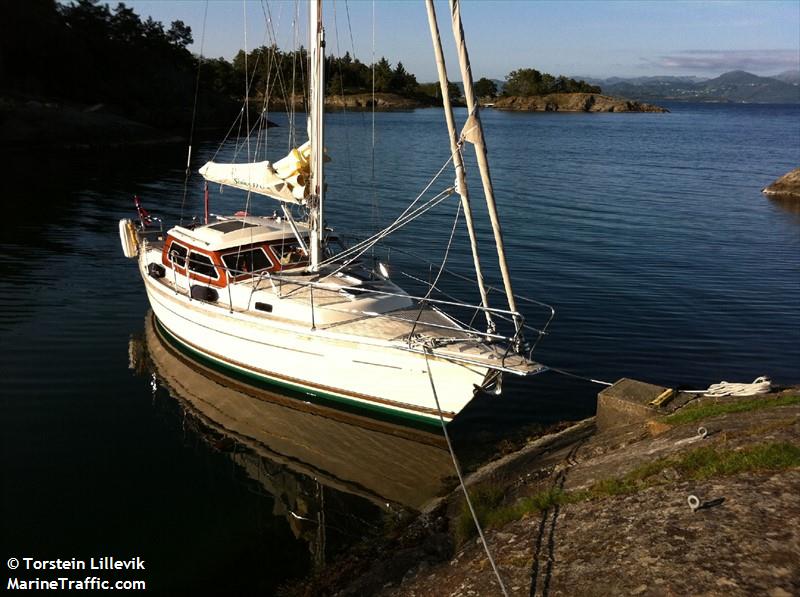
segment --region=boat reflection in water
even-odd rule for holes
[[[368,527],[379,525],[386,514],[398,515],[404,510],[418,510],[442,491],[444,479],[453,475],[452,461],[441,436],[360,417],[259,389],[222,375],[187,357],[162,334],[152,313],[147,313],[143,337],[130,340],[130,367],[142,375],[153,375],[154,391],[161,385],[177,403],[184,420],[183,426],[214,449],[226,453],[243,473],[245,480],[254,482],[274,500],[273,514],[287,519],[296,538],[307,541],[315,564],[319,565],[336,549],[325,536],[333,530],[340,535],[334,543],[341,544],[363,536]]]

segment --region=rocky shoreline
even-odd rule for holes
[[[521,97],[511,96],[498,98],[493,105],[494,109],[513,111],[562,112],[641,112],[668,113],[668,109],[654,105],[631,100],[590,93],[562,93],[539,96]]]
[[[16,101],[0,98],[0,151],[16,152],[22,149],[49,149],[72,150],[110,149],[156,145],[183,142],[185,138],[170,131],[164,131],[120,115],[101,103],[91,106],[51,101]]]
[[[94,149],[119,148],[178,142],[185,140],[182,135],[145,124],[101,104],[86,105],[48,100],[0,98],[0,149],[14,151],[20,148]],[[663,108],[634,101],[588,93],[571,93],[529,97],[500,97],[490,106],[498,110],[519,111],[603,112],[668,112]],[[324,105],[329,112],[347,110],[406,111],[439,106],[433,98],[407,97],[392,93],[364,93],[347,95],[329,95]],[[305,99],[300,95],[287,102],[271,98],[268,105],[270,112],[286,111],[288,102],[297,112],[305,111]],[[255,108],[263,105],[265,98],[253,97],[250,104]]]
[[[762,190],[762,193],[770,197],[783,198],[800,199],[800,168],[796,168],[777,179],[771,184]]]
[[[376,93],[373,101],[373,95],[370,93],[363,94],[343,95],[331,95],[326,97],[325,101],[325,105],[328,110],[342,109],[359,110],[372,110],[374,101],[374,108],[379,111],[396,111],[410,110],[427,107],[431,107],[431,102],[426,103],[420,100],[390,93]]]
[[[651,417],[610,427],[599,418],[585,420],[563,430],[528,442],[518,451],[485,465],[465,479],[505,586],[511,595],[663,595],[688,594],[764,595],[787,597],[800,589],[800,463],[800,387],[751,398],[700,398],[681,394]],[[353,549],[307,582],[286,588],[285,595],[380,595],[389,596],[492,595],[501,594],[481,543],[468,531],[472,525],[457,487],[450,494],[429,504],[417,518]],[[691,495],[698,496],[698,508],[692,509],[686,500]]]

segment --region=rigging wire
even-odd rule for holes
[[[203,19],[203,24],[201,34],[200,50],[198,58],[198,62],[194,97],[190,129],[187,160],[184,181],[179,223],[183,225],[184,211],[185,205],[188,193],[188,183],[190,174],[192,147],[193,143],[199,90],[201,70],[203,61],[204,49],[204,43],[208,9],[208,0],[206,0]]]
[[[600,380],[584,376],[562,369],[543,364],[547,369],[552,371],[556,373],[590,382],[596,384],[606,386],[612,386],[613,383]]]
[[[371,168],[370,183],[372,194],[372,230],[378,229],[379,223],[379,209],[377,196],[375,169],[376,129],[375,109],[376,111],[376,74],[375,65],[376,33],[376,9],[375,0],[372,0],[372,10],[371,14],[372,18],[371,77],[372,88],[371,91]]]
[[[354,257],[347,261],[337,272],[371,248],[376,243],[407,223],[411,221],[452,194],[453,188],[451,187],[440,193],[426,203],[412,211],[413,206],[419,201],[441,175],[452,159],[452,154],[422,191],[392,223],[377,233],[354,246],[323,261],[319,265],[324,265],[335,261],[339,261],[354,253],[359,253]]]
[[[453,192],[452,187],[443,191],[404,218],[399,218],[392,224],[372,237],[366,239],[357,245],[322,262],[321,265],[341,260],[344,253],[348,256],[354,253],[356,255],[345,261],[337,270],[325,275],[330,277],[341,271],[375,245],[379,241],[420,216],[440,203],[451,196]]]
[[[284,106],[289,122],[293,127],[293,102],[294,88],[292,88],[292,98],[290,99],[287,94],[287,86],[283,76],[282,68],[285,57],[279,50],[278,38],[275,32],[275,27],[269,2],[262,1],[261,5],[266,24],[266,33],[270,42],[270,57],[268,67],[268,76],[272,71],[273,64],[275,68],[275,77],[278,83],[284,102]],[[294,36],[293,40],[296,49],[297,25],[297,19],[299,8],[293,13],[292,24],[292,29]],[[264,103],[265,109],[262,113],[262,117],[265,112],[270,98],[272,94],[272,87],[268,84],[265,92]],[[295,76],[294,65],[297,57],[293,56],[293,69],[292,73],[293,81]],[[280,22],[281,13],[278,14],[278,21]],[[276,59],[276,55],[280,55],[280,60]],[[290,134],[294,129],[290,127]],[[293,147],[290,143],[289,150]]]
[[[247,162],[251,164],[250,129],[249,100],[250,88],[255,77],[255,68],[251,79],[249,78],[247,29],[248,24],[247,19],[247,0],[242,0],[243,10],[244,36],[244,60],[245,74],[244,103],[243,107],[245,114],[244,116],[246,136],[245,140],[247,151]],[[248,213],[252,194],[251,189],[246,192],[245,213]],[[257,57],[256,65],[259,62]],[[248,188],[252,185],[248,183]],[[250,176],[249,171],[248,169],[248,176]]]
[[[425,309],[425,306],[441,276],[445,268],[450,252],[461,212],[462,203],[458,201],[456,213],[450,235],[440,267],[435,278],[430,284],[427,293],[419,303],[419,310],[415,319],[411,330],[408,335],[409,343],[410,344],[418,323]]]
[[[336,7],[337,5],[336,0],[333,0],[333,16],[334,32],[336,48],[336,62],[338,67],[340,87],[340,96],[342,100],[341,114],[347,115],[347,107],[345,99],[344,78],[342,67],[341,54],[339,38],[339,32]],[[353,169],[350,138],[350,127],[345,125],[344,130],[345,141],[344,145],[346,154],[347,166],[351,184],[353,181]]]
[[[433,377],[430,365],[429,357],[432,353],[432,349],[426,345],[423,351],[426,363],[426,368],[441,425],[446,442],[459,482],[462,491],[471,514],[485,552],[502,591],[504,597],[508,597],[508,593],[490,550],[468,492],[458,460],[453,448],[447,429]]]
[[[295,146],[296,128],[295,118],[296,118],[295,108],[296,90],[295,86],[296,80],[297,65],[299,48],[298,49],[299,29],[297,25],[299,18],[299,0],[295,4],[295,10],[293,14],[292,65],[292,74],[290,103],[286,105],[289,110],[288,115],[288,146],[287,151],[289,151]]]

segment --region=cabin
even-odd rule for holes
[[[165,268],[172,269],[182,276],[219,288],[224,288],[231,282],[252,278],[254,274],[260,274],[307,267],[308,257],[305,250],[293,233],[281,224],[286,221],[276,218],[258,218],[258,223],[245,220],[225,220],[193,229],[177,226],[170,230],[162,248],[161,263]]]
[[[323,285],[310,286],[319,277],[307,271],[309,260],[307,249],[309,230],[305,223],[295,223],[276,215],[269,217],[253,217],[222,218],[215,222],[193,228],[177,226],[169,230],[163,243],[148,243],[143,273],[189,298],[218,305],[229,311],[269,313],[271,317],[303,322],[315,326],[342,322],[363,316],[363,312],[384,312],[410,306],[411,301],[405,293],[387,279],[356,264],[327,277]],[[336,238],[328,238],[326,256],[332,255],[331,248],[340,246]]]

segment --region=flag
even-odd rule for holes
[[[146,226],[152,223],[152,218],[147,210],[142,207],[139,197],[135,194],[134,199],[135,206],[142,226]]]

